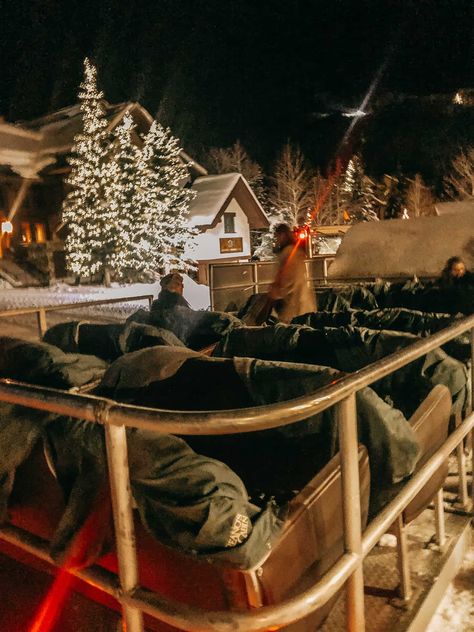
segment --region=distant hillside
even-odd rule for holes
[[[376,109],[366,122],[363,134],[364,140],[362,149],[368,172],[375,176],[379,176],[383,173],[402,173],[409,176],[419,172],[428,184],[433,185],[440,193],[443,178],[452,160],[462,148],[474,144],[474,104],[461,105],[433,98],[407,99],[399,103],[393,102]]]

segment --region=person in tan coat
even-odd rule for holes
[[[280,321],[288,324],[296,316],[316,311],[316,304],[315,293],[308,285],[305,262],[305,251],[291,229],[287,224],[279,224],[275,229],[276,250],[278,254],[279,268],[275,280],[269,290],[268,297],[272,303]]]

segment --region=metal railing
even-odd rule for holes
[[[106,443],[119,567],[120,589],[115,576],[95,567],[76,572],[79,576],[121,601],[127,632],[143,632],[142,612],[187,632],[257,632],[287,625],[305,617],[324,604],[346,583],[348,632],[361,632],[365,629],[364,614],[363,559],[445,460],[470,432],[474,440],[474,415],[472,411],[457,427],[440,448],[406,484],[398,495],[379,513],[362,534],[361,525],[356,408],[355,395],[357,391],[406,365],[466,331],[471,331],[471,385],[474,377],[474,315],[460,320],[441,331],[339,380],[335,383],[316,392],[293,400],[255,408],[205,412],[159,410],[127,405],[102,398],[37,387],[8,380],[0,380],[0,400],[95,422],[105,425]],[[341,457],[345,553],[325,575],[312,586],[299,594],[280,603],[244,612],[209,611],[189,606],[161,596],[139,586],[127,452],[126,426],[164,433],[199,435],[239,433],[278,427],[299,421],[324,410],[334,405],[336,409]],[[47,559],[46,544],[29,534],[11,526],[0,529],[0,537]]]
[[[99,300],[83,301],[62,304],[43,306],[36,306],[5,310],[0,310],[0,318],[6,318],[21,315],[36,314],[39,338],[41,339],[48,328],[46,314],[55,311],[64,311],[81,308],[108,304],[129,302],[141,300],[147,300],[150,307],[154,299],[153,294],[144,294],[144,295],[117,297]]]
[[[237,263],[215,263],[209,265],[209,278],[211,309],[224,310],[230,302],[244,303],[251,295],[267,291],[274,280],[278,267],[276,259],[265,261],[252,261]],[[328,269],[336,255],[317,255],[305,261],[308,283],[318,285],[327,283]]]

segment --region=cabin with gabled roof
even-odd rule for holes
[[[190,206],[190,222],[198,231],[195,246],[188,251],[188,256],[198,263],[200,283],[208,283],[208,270],[209,264],[226,261],[231,262],[250,259],[251,253],[251,230],[268,229],[269,220],[247,181],[240,173],[229,173],[227,174],[202,176],[193,181],[192,188],[198,193]]]

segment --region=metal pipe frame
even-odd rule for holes
[[[354,393],[336,405],[336,417],[338,425],[339,439],[339,446],[341,457],[341,473],[344,529],[345,549],[347,553],[355,553],[359,558],[361,562],[346,582],[346,620],[348,632],[357,632],[365,629],[364,600],[364,585],[362,563],[360,486],[359,479],[358,444],[356,406],[355,393]]]
[[[399,591],[400,598],[404,601],[409,601],[412,592],[411,585],[411,581],[407,532],[408,526],[404,524],[403,514],[399,514],[394,524],[397,543],[397,563],[400,582]]]
[[[119,570],[120,584],[124,592],[132,592],[138,587],[138,568],[134,529],[132,501],[129,472],[126,432],[126,428],[122,426],[107,425],[106,419],[98,421],[105,424],[106,449],[116,538],[116,545]],[[123,610],[126,632],[143,632],[143,618],[141,610],[124,603]]]
[[[244,612],[210,611],[189,606],[161,596],[141,587],[130,593],[121,592],[117,587],[117,577],[111,573],[96,567],[73,571],[74,575],[116,597],[121,603],[135,607],[163,622],[189,632],[263,632],[273,627],[279,628],[303,618],[326,603],[344,584],[403,510],[422,488],[459,443],[474,429],[474,412],[449,436],[443,445],[424,465],[405,486],[401,492],[380,512],[365,531],[362,540],[362,554],[345,553],[336,563],[316,584],[299,594],[278,604]],[[13,544],[19,546],[45,560],[51,562],[45,541],[13,526],[0,527],[0,537]]]
[[[334,383],[311,394],[288,401],[259,407],[218,411],[174,411],[126,405],[94,396],[69,393],[56,389],[34,386],[7,379],[0,380],[0,400],[95,422],[96,418],[95,408],[106,403],[108,407],[108,423],[172,434],[195,435],[212,435],[231,434],[269,429],[291,424],[323,411],[354,393],[413,361],[468,330],[474,328],[474,315],[462,319],[430,337],[422,339],[407,347],[360,370],[341,378]]]
[[[458,498],[459,504],[463,509],[467,509],[468,505],[468,497],[469,499],[468,491],[466,469],[466,459],[463,444],[459,444],[456,449],[456,454],[458,469],[458,475],[459,479],[458,486]],[[456,428],[461,422],[462,416],[459,411],[455,416],[455,422]]]
[[[29,307],[7,310],[0,310],[0,317],[16,316],[18,315],[33,314],[42,310],[46,312],[55,311],[62,311],[66,309],[71,309],[105,304],[109,304],[123,302],[129,302],[137,300],[148,300],[150,305],[151,305],[155,297],[151,294],[144,294],[144,295],[117,297],[99,300],[85,301],[45,306]]]
[[[74,309],[78,307],[90,307],[94,305],[105,305],[108,303],[127,303],[131,301],[142,301],[147,300],[150,306],[154,299],[153,294],[141,294],[137,296],[125,296],[113,298],[107,298],[97,301],[79,301],[75,303],[63,303],[60,305],[38,305],[38,307],[20,307],[17,309],[8,309],[0,310],[0,318],[6,318],[9,316],[21,316],[25,314],[35,314],[40,311],[49,312],[60,312],[66,309]]]
[[[47,324],[46,313],[52,311],[61,311],[97,305],[110,304],[122,302],[130,302],[136,300],[148,300],[150,308],[155,297],[151,294],[147,294],[137,296],[112,298],[100,300],[86,301],[56,305],[31,307],[0,311],[0,318],[3,317],[7,318],[13,316],[32,314],[36,314],[38,327],[39,337],[42,338],[47,329]]]
[[[471,397],[470,408],[472,414],[474,410],[474,325],[470,331],[471,353]],[[471,435],[471,508],[472,514],[474,517],[474,429]]]
[[[444,461],[469,433],[474,434],[474,412],[468,416],[395,498],[375,518],[360,539],[360,499],[358,485],[357,442],[355,415],[355,392],[414,360],[467,330],[471,330],[472,352],[474,356],[474,315],[461,320],[442,331],[342,379],[338,382],[315,393],[289,402],[249,409],[199,413],[195,412],[165,411],[122,405],[109,400],[27,385],[8,380],[0,380],[0,400],[106,424],[108,439],[107,449],[114,502],[114,516],[119,557],[122,592],[118,596],[124,608],[125,618],[136,609],[189,632],[259,632],[275,626],[280,627],[297,621],[325,603],[348,581],[348,631],[364,632],[364,624],[359,591],[362,560]],[[133,538],[133,523],[130,531],[131,499],[127,457],[125,425],[177,434],[224,434],[282,426],[326,409],[338,403],[338,411],[343,477],[343,499],[346,553],[315,585],[296,596],[278,604],[242,613],[205,611],[174,602],[136,586],[136,557]],[[140,620],[131,618],[131,632],[140,632]],[[131,572],[123,570],[123,564],[133,558]],[[110,580],[102,582],[106,591],[111,592]],[[125,535],[121,529],[130,529]]]
[[[444,505],[443,498],[443,488],[441,487],[437,492],[434,500],[435,516],[436,536],[436,540],[438,545],[441,550],[444,548],[446,540],[445,525]]]

